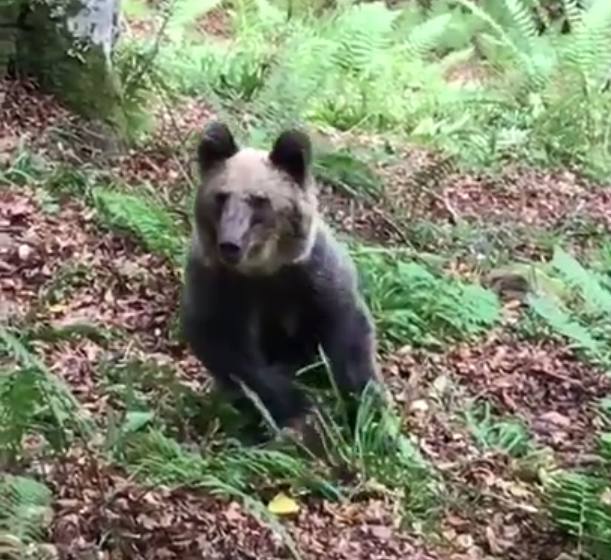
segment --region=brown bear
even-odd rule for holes
[[[371,316],[359,291],[356,270],[350,256],[336,240],[318,213],[316,188],[311,169],[312,148],[308,136],[300,131],[288,130],[279,135],[270,152],[238,147],[226,124],[214,122],[205,129],[198,151],[201,182],[196,193],[194,229],[186,268],[182,307],[182,324],[186,339],[196,357],[226,390],[240,396],[240,381],[256,394],[280,428],[293,426],[303,418],[310,404],[294,382],[295,372],[317,359],[319,346],[324,351],[337,386],[354,404],[368,382],[378,380],[375,331]]]

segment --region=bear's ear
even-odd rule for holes
[[[232,134],[227,125],[220,122],[215,121],[206,126],[197,151],[198,161],[200,172],[203,174],[215,165],[231,157],[237,153],[238,149]]]
[[[305,133],[297,130],[288,130],[281,133],[275,142],[270,154],[270,160],[275,166],[289,174],[299,185],[303,185],[307,176],[311,162],[312,150],[310,139]]]

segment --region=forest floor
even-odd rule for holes
[[[590,462],[593,441],[601,426],[596,404],[611,393],[611,380],[604,373],[582,363],[564,343],[519,339],[510,327],[520,312],[520,302],[510,296],[505,299],[505,324],[477,343],[456,345],[439,354],[405,347],[384,359],[383,374],[404,416],[406,432],[446,479],[448,491],[435,534],[400,529],[391,501],[382,495],[338,504],[308,497],[294,517],[281,520],[296,541],[303,558],[332,560],[385,559],[462,559],[555,560],[573,558],[573,548],[545,519],[535,467],[477,445],[461,416],[471,398],[485,398],[499,411],[523,420],[541,454],[539,460],[570,467]],[[148,252],[126,234],[101,227],[86,204],[75,197],[50,197],[45,189],[25,183],[5,185],[0,189],[0,316],[25,318],[31,326],[66,326],[86,321],[124,334],[104,341],[81,338],[39,340],[36,347],[53,373],[67,382],[79,401],[96,418],[105,418],[116,403],[101,368],[111,357],[142,358],[160,368],[171,368],[181,384],[203,394],[209,382],[188,350],[169,335],[179,299],[181,277],[166,259]],[[447,260],[447,272],[469,279],[479,275],[479,262],[499,253],[513,259],[541,260],[550,256],[550,239],[565,238],[578,253],[587,254],[597,247],[591,240],[611,230],[611,190],[595,189],[570,171],[541,171],[511,167],[498,176],[451,174],[433,191],[411,189],[409,175],[433,157],[422,150],[405,149],[404,160],[378,169],[385,181],[385,198],[373,206],[324,189],[321,210],[339,228],[362,239],[391,245],[404,243],[406,234],[416,250],[453,256]],[[286,550],[273,532],[248,513],[240,503],[184,488],[148,487],[94,454],[77,449],[65,457],[55,458],[45,477],[54,489],[54,515],[49,538],[65,558],[148,558],[265,559],[286,558]],[[96,158],[53,136],[58,129],[74,129],[76,119],[53,100],[26,83],[7,81],[0,84],[0,166],[14,163],[20,142],[48,157],[86,163]],[[131,185],[147,182],[168,192],[185,187],[176,147],[180,140],[164,129],[150,149],[118,158],[105,170]],[[193,102],[175,112],[175,130],[198,133],[210,115],[210,110]],[[396,230],[397,206],[409,214],[411,235]],[[437,234],[427,236],[418,225],[434,224]]]

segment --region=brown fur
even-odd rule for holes
[[[278,169],[271,163],[267,152],[246,147],[227,160],[219,167],[204,177],[196,196],[195,213],[198,226],[194,236],[194,247],[200,256],[210,265],[219,265],[216,234],[212,226],[215,222],[215,199],[221,193],[239,199],[243,204],[242,212],[252,211],[252,200],[256,198],[269,200],[270,209],[262,223],[253,226],[248,233],[248,245],[245,256],[235,269],[244,274],[269,274],[288,264],[296,262],[307,256],[314,242],[318,220],[317,209],[317,195],[314,181],[309,176],[303,186],[296,185],[294,180],[286,173]]]
[[[228,127],[219,122],[207,126],[198,150],[202,181],[196,193],[194,230],[191,253],[187,262],[182,308],[182,323],[185,336],[196,356],[231,395],[240,395],[242,383],[256,393],[279,426],[291,425],[304,415],[310,404],[306,394],[294,383],[295,372],[317,359],[320,348],[327,357],[337,385],[349,403],[350,417],[355,420],[359,396],[367,383],[380,381],[375,356],[375,326],[359,290],[356,270],[350,257],[318,215],[316,189],[311,173],[311,145],[306,135],[297,131],[286,131],[279,135],[269,152],[238,148]],[[233,403],[245,412],[249,408],[240,397]]]

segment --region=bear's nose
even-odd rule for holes
[[[227,262],[231,264],[236,264],[240,259],[242,250],[240,246],[235,243],[226,241],[219,243],[219,250],[223,259]]]

